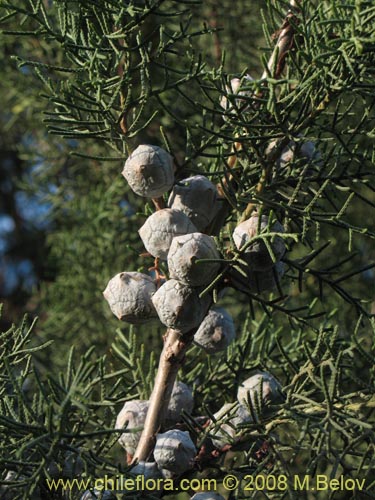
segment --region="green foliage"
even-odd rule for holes
[[[137,389],[143,377],[147,376],[147,365],[141,355],[137,363],[142,369],[137,370],[127,361],[119,371],[113,368],[113,359],[95,355],[95,346],[91,347],[80,360],[72,348],[65,360],[66,366],[64,372],[51,371],[45,376],[41,371],[34,355],[47,348],[53,341],[33,347],[32,338],[35,331],[35,322],[30,327],[24,320],[19,328],[13,327],[1,335],[0,369],[2,374],[0,382],[0,440],[2,444],[0,454],[1,477],[0,484],[14,487],[12,498],[51,498],[52,493],[47,488],[46,479],[54,478],[95,477],[126,471],[126,465],[122,465],[118,448],[114,447],[119,432],[114,430],[115,417],[125,400],[140,396]],[[126,344],[126,359],[136,360],[140,347],[133,336],[133,341]],[[66,492],[64,498],[76,498],[78,494],[75,489],[70,497]],[[66,464],[67,460],[73,461],[73,469],[69,470]],[[155,372],[151,362],[149,377]],[[61,490],[54,498],[62,498]],[[9,478],[8,472],[13,471],[14,476]],[[121,355],[125,359],[125,350]]]
[[[228,471],[242,478],[258,474],[285,475],[291,485],[295,475],[342,474],[346,477],[365,479],[366,490],[370,491],[373,483],[374,411],[374,324],[359,322],[353,335],[347,335],[334,329],[335,317],[317,334],[302,328],[288,336],[264,315],[259,322],[247,319],[236,341],[225,354],[212,357],[201,353],[195,346],[190,350],[181,378],[193,387],[195,399],[194,415],[211,415],[225,402],[235,402],[238,385],[256,369],[271,371],[281,381],[287,398],[285,405],[275,406],[272,415],[262,418],[260,408],[253,408],[259,422],[242,426],[243,440],[233,448],[230,456],[223,455],[206,466],[205,477],[216,478],[218,486]],[[94,356],[94,346],[79,362],[72,351],[69,355],[64,373],[41,374],[34,356],[47,346],[30,347],[34,328],[25,323],[2,334],[1,377],[0,463],[4,471],[1,481],[4,486],[7,471],[14,471],[15,498],[41,498],[36,495],[53,495],[48,490],[46,480],[52,477],[92,479],[128,473],[116,444],[115,417],[125,400],[149,397],[156,364],[145,357],[145,346],[138,343],[134,334],[125,336],[120,333],[113,352],[123,361],[123,369],[115,371],[111,358]],[[208,432],[195,420],[187,417],[186,424],[199,444],[203,442]],[[78,465],[69,475],[64,465],[68,456],[73,456]],[[79,498],[77,490],[63,496],[61,490],[52,498]],[[249,493],[240,489],[236,498],[248,498]],[[248,483],[243,478],[242,489]]]

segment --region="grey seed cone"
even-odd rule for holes
[[[122,174],[127,181],[131,189],[138,195],[151,198],[156,198],[162,196],[164,192],[169,191],[174,183],[174,174],[172,157],[163,149],[157,146],[151,145],[140,145],[126,160]]]
[[[106,288],[103,293],[112,311],[118,319],[134,324],[139,324],[144,323],[157,316],[156,312],[151,299],[156,290],[156,286],[152,278],[144,274],[136,272],[122,272],[113,277],[108,283]]]
[[[146,249],[152,256],[167,260],[168,252],[174,237],[198,231],[190,219],[181,211],[167,208],[155,212],[148,218],[139,230],[139,234]]]

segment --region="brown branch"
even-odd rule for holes
[[[166,333],[164,347],[160,357],[159,365],[153,391],[150,399],[150,403],[144,427],[137,449],[133,458],[133,462],[137,462],[148,459],[153,449],[155,442],[156,434],[162,427],[172,391],[176,378],[179,369],[183,364],[186,352],[191,344],[196,329],[183,335],[176,330],[168,329]]]

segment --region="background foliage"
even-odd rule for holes
[[[140,255],[143,250],[137,231],[153,208],[131,192],[120,175],[123,161],[139,142],[161,144],[174,155],[179,178],[202,171],[218,184],[228,171],[234,137],[242,146],[233,175],[238,186],[230,185],[225,193],[231,208],[219,240],[228,258],[237,259],[230,235],[249,203],[263,204],[264,210],[273,210],[296,240],[288,238],[287,271],[278,292],[256,295],[229,290],[222,303],[234,314],[238,338],[225,354],[211,358],[192,347],[180,378],[194,387],[196,416],[213,414],[224,402],[234,402],[238,384],[258,368],[269,370],[279,378],[288,397],[273,417],[247,429],[247,450],[232,450],[197,473],[220,479],[228,470],[241,477],[259,472],[288,475],[324,473],[366,479],[367,497],[372,498],[373,478],[374,310],[374,167],[374,8],[371,1],[303,2],[292,50],[280,80],[268,75],[266,86],[259,80],[275,42],[272,38],[283,22],[288,6],[286,2],[256,2],[203,2],[163,0],[118,2],[110,1],[17,1],[17,7],[1,0],[3,78],[1,82],[1,213],[3,217],[1,285],[4,304],[1,361],[0,459],[3,482],[8,471],[14,471],[19,498],[49,497],[44,483],[52,460],[62,469],[68,453],[81,457],[84,477],[127,471],[112,428],[124,400],[150,396],[163,330],[157,322],[133,329],[114,320],[101,295],[109,278],[124,269],[147,271],[154,261]],[[284,169],[266,159],[265,151],[271,140],[280,140],[279,153],[292,138],[298,143],[311,140],[319,154],[308,166],[299,156]],[[249,72],[255,80],[233,114],[225,114],[219,102],[230,78]],[[267,441],[268,453],[258,457],[259,439]],[[18,327],[12,326],[26,310],[30,317]],[[194,425],[197,442],[203,441],[205,431]],[[318,494],[298,492],[298,498],[318,498]],[[229,498],[248,498],[250,494],[239,491]],[[37,315],[40,321],[30,328],[28,322]],[[268,492],[266,498],[281,498],[282,494]],[[349,498],[338,491],[332,498]],[[13,265],[13,286],[8,284]]]

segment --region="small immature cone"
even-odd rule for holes
[[[217,412],[214,415],[216,421],[223,421],[220,425],[217,423],[211,423],[212,430],[210,434],[216,436],[211,438],[214,445],[215,446],[220,449],[227,445],[233,445],[239,440],[241,433],[241,429],[238,428],[239,425],[252,422],[253,420],[251,414],[241,405],[235,405],[232,403],[227,403]]]
[[[251,271],[265,271],[270,269],[274,264],[270,254],[265,244],[262,240],[258,240],[247,247],[243,255],[244,261],[245,259]],[[258,235],[259,218],[259,214],[254,214],[248,219],[238,225],[233,232],[234,243],[239,250],[253,238]],[[285,243],[281,237],[275,237],[271,243],[271,238],[269,241],[277,262],[281,259],[285,252]],[[276,232],[280,233],[284,232],[283,227],[277,220],[270,229],[271,232]],[[261,218],[260,231],[266,230],[268,224],[268,216],[264,215]]]
[[[121,429],[126,427],[126,431],[122,434],[120,436],[118,440],[119,444],[131,455],[135,453],[145,421],[150,402],[146,400],[133,400],[131,401],[127,401],[118,415],[116,420],[115,429]]]
[[[257,394],[258,400],[262,405],[264,414],[266,414],[270,406],[283,403],[285,399],[282,393],[282,388],[280,383],[268,372],[258,372],[241,383],[237,393],[237,399],[241,405],[248,406],[248,400],[250,400],[252,405],[255,406],[255,394]]]
[[[157,198],[163,195],[163,193],[171,189],[174,182],[174,173],[172,156],[163,149],[157,146],[149,145],[140,145],[126,160],[122,174],[126,179],[131,189],[138,195],[150,198]]]
[[[201,233],[191,233],[191,234],[175,237],[172,241],[168,255],[168,266],[170,277],[180,281],[191,286],[203,286],[207,285],[215,278],[219,271],[220,267],[220,262],[207,262],[196,265],[196,261],[200,259],[219,259],[220,255],[212,237]]]
[[[186,333],[199,325],[203,319],[206,313],[210,299],[207,295],[200,299],[198,289],[190,287],[176,280],[172,279],[165,282],[157,291],[153,296],[152,300],[160,320],[163,324],[169,328],[180,331],[180,333]]]
[[[194,466],[194,459],[197,453],[196,448],[187,431],[171,430],[162,434],[158,434],[154,451],[154,458],[160,469],[166,469],[179,476]]]
[[[173,424],[181,421],[182,410],[190,414],[192,411],[194,406],[194,402],[193,395],[191,390],[185,383],[179,382],[175,382],[171,396],[166,417],[166,421],[171,424]]]
[[[151,297],[156,292],[156,286],[152,278],[144,274],[136,272],[122,272],[113,277],[109,282],[103,294],[109,305],[112,311],[118,319],[134,324],[139,324],[144,323],[157,316],[155,309],[152,302]]]
[[[195,175],[181,181],[173,187],[167,204],[171,208],[183,211],[193,223],[200,232],[204,231],[214,218],[220,206],[218,199],[218,194],[216,186],[206,177],[202,175]]]
[[[231,316],[224,308],[217,307],[210,310],[202,322],[194,336],[194,344],[195,344],[203,349],[209,354],[213,354],[225,350],[235,337],[235,328],[233,320]]]
[[[166,208],[157,211],[150,216],[139,230],[139,234],[147,251],[154,257],[157,257],[163,260],[167,259],[168,254],[173,238],[178,236],[196,232],[198,230],[190,220],[182,211]]]

